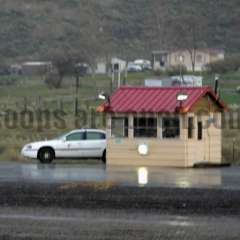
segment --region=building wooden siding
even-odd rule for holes
[[[221,130],[222,115],[219,108],[207,95],[199,100],[197,104],[193,107],[192,111],[194,112],[195,118],[195,126],[197,126],[197,122],[198,120],[197,116],[201,115],[201,120],[204,124],[203,135],[203,139],[200,141],[196,140],[196,136],[194,140],[188,140],[187,145],[188,143],[189,149],[188,163],[187,165],[191,166],[195,163],[200,161],[206,162],[221,163],[222,159],[222,128]],[[195,135],[197,130],[195,127]],[[204,114],[199,114],[204,111]]]
[[[130,165],[139,166],[143,165],[154,166],[168,166],[181,167],[185,166],[185,145],[184,141],[178,140],[180,139],[166,140],[162,141],[161,139],[131,139],[125,138],[127,139],[109,139],[107,149],[108,149],[107,154],[107,163],[110,165]],[[138,152],[138,145],[142,143],[148,144],[149,150],[149,154],[146,156],[141,156]]]

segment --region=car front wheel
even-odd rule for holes
[[[48,164],[52,162],[54,158],[54,151],[52,149],[48,148],[44,148],[40,150],[38,158],[39,158],[40,162],[44,164]]]

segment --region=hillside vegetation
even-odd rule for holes
[[[91,61],[97,56],[108,56],[114,53],[126,58],[149,56],[151,50],[181,47],[209,47],[222,48],[231,53],[240,52],[240,33],[239,29],[240,15],[240,0],[170,0],[120,0],[45,0],[0,0],[1,7],[0,12],[1,27],[0,32],[0,54],[2,63],[7,61],[11,62],[24,59],[48,59],[53,56],[61,57],[66,56],[75,56]]]

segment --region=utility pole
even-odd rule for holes
[[[121,85],[121,75],[120,64],[118,63],[113,63],[112,66],[112,76],[111,91],[113,91],[115,87],[115,85],[116,85],[118,86],[116,87],[120,87]],[[116,84],[115,83],[115,76],[117,73],[117,84]]]
[[[237,139],[233,138],[233,144],[232,148],[233,146],[232,151],[232,161],[235,162],[235,148],[236,140]]]
[[[125,71],[124,69],[124,74],[123,85],[126,85],[127,84],[128,72],[128,59],[126,62]]]
[[[76,117],[78,114],[78,105],[79,101],[78,97],[79,93],[79,84],[80,86],[79,81],[80,83],[78,67],[76,65],[75,70],[76,79],[75,88],[75,107],[74,112]]]
[[[181,56],[179,56],[180,66],[180,74],[181,82],[181,86],[183,86],[184,82],[183,72],[183,68],[182,70],[184,58],[181,54]]]
[[[112,74],[110,87],[111,93],[113,92],[114,80],[115,77],[113,76],[115,75],[113,66],[111,66],[111,68]]]
[[[79,115],[78,114],[79,100],[79,88],[81,84],[80,83],[80,77],[82,77],[86,75],[88,66],[86,63],[79,63],[75,65],[75,74],[76,78],[75,91],[75,110],[74,108],[75,116]]]

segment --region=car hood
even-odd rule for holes
[[[39,141],[30,143],[25,145],[24,147],[26,147],[30,145],[32,146],[32,149],[37,149],[44,146],[53,146],[61,141],[62,140],[53,139],[55,140],[51,140]]]

